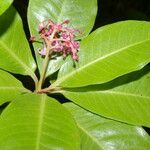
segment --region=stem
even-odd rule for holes
[[[47,53],[43,62],[42,71],[42,73],[39,81],[37,85],[36,92],[37,92],[42,89],[42,85],[45,79],[45,77],[47,69],[49,63],[50,55],[50,50],[51,49],[47,48]]]
[[[31,75],[32,78],[35,84],[35,88],[36,88],[38,83],[38,79],[36,75],[33,73],[33,75]]]
[[[59,94],[61,90],[62,91],[61,87],[56,87],[50,86],[47,88],[45,88],[38,91],[38,93],[50,93],[48,94],[53,93],[58,93],[59,91]]]
[[[47,51],[45,58],[43,62],[42,70],[39,82],[37,83],[36,90],[35,90],[38,94],[38,90],[39,92],[42,88],[43,83],[45,79],[45,77],[47,70],[50,58],[50,56],[52,52],[52,50],[51,43],[56,32],[56,30],[54,30],[52,34],[50,39],[48,40],[50,40],[49,42],[45,36],[41,37],[45,40],[47,46],[46,53]]]

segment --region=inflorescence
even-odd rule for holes
[[[63,55],[64,59],[67,55],[71,55],[73,60],[76,61],[78,61],[78,54],[77,54],[79,47],[79,42],[75,40],[75,34],[81,32],[78,30],[72,29],[66,26],[69,22],[69,20],[65,20],[63,23],[59,24],[54,23],[52,20],[48,20],[40,23],[39,22],[38,31],[40,35],[39,37],[32,36],[30,39],[31,42],[41,42],[43,46],[43,48],[39,50],[39,54],[43,57],[45,57],[47,54],[50,55],[56,54]],[[39,40],[41,41],[38,41]]]

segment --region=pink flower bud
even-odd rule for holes
[[[66,57],[67,55],[71,55],[73,60],[76,61],[78,61],[78,52],[79,46],[80,46],[78,41],[75,41],[75,33],[80,31],[73,29],[65,26],[70,22],[69,20],[65,20],[63,23],[59,24],[57,24],[50,20],[47,21],[46,21],[39,23],[38,29],[39,31],[40,37],[38,37],[38,39],[43,41],[41,43],[45,44],[43,49],[39,51],[39,53],[41,56],[45,56],[47,54],[47,50],[50,50],[52,52],[51,54],[53,55],[53,52],[58,53],[62,55],[64,56],[62,57]],[[31,36],[30,41],[34,41],[36,37],[32,37]],[[39,42],[38,40],[37,42]],[[48,46],[48,49],[47,48]]]
[[[74,49],[79,49],[79,45],[80,47],[79,42],[73,41],[72,44]]]
[[[43,56],[47,55],[46,54],[46,47],[43,48],[43,49],[39,51],[39,54]]]
[[[39,22],[38,31],[40,32],[44,29],[44,25],[42,21],[40,24]]]
[[[61,52],[63,50],[63,46],[61,42],[62,41],[53,41],[51,45],[53,46],[53,50],[56,52]]]
[[[29,42],[34,42],[34,41],[36,37],[35,36],[31,36],[29,40]]]
[[[51,35],[53,31],[52,29],[49,29],[49,31],[45,33],[46,35],[47,36]]]
[[[67,24],[71,21],[67,19],[63,21],[65,22],[62,23],[63,26],[63,24]]]
[[[74,61],[78,61],[79,60],[78,55],[73,55],[72,58]]]

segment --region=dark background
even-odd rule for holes
[[[99,7],[98,11],[98,15],[97,16],[95,28],[96,28],[103,25],[119,21],[126,20],[143,20],[150,21],[150,0],[98,0]]]

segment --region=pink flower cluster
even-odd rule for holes
[[[39,53],[41,56],[45,56],[47,53],[47,51],[50,51],[51,54],[56,54],[54,53],[61,54],[65,57],[68,55],[71,55],[73,60],[76,61],[78,61],[78,57],[77,53],[79,48],[79,42],[77,41],[75,41],[75,33],[79,32],[80,31],[76,30],[66,27],[66,26],[69,22],[69,20],[65,20],[63,23],[59,24],[57,24],[50,20],[39,23],[38,31],[40,35],[40,36],[38,39],[42,40],[43,47],[40,51],[39,49]],[[32,36],[29,41],[36,42],[37,37]]]

